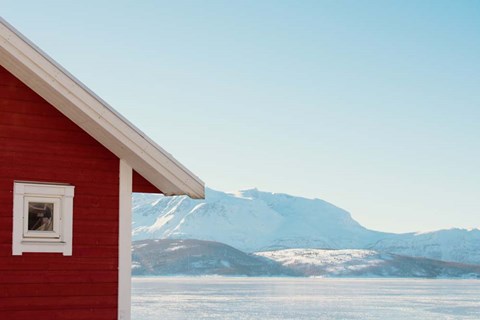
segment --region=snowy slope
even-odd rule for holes
[[[152,239],[196,239],[221,242],[246,252],[291,248],[350,249],[370,249],[404,255],[474,264],[480,264],[480,230],[470,230],[454,229],[423,233],[392,234],[368,230],[355,221],[348,212],[329,203],[318,199],[309,199],[287,195],[259,191],[255,189],[240,191],[234,194],[206,189],[206,200],[193,200],[185,196],[175,197],[164,197],[160,195],[135,194],[133,201],[134,208],[133,217],[133,240]]]
[[[422,258],[417,258],[379,252],[371,250],[332,250],[310,249],[287,249],[275,251],[259,252],[254,254],[278,262],[284,266],[306,276],[347,277],[415,277],[442,278],[459,277],[466,278],[480,278],[480,266],[454,263]]]
[[[438,260],[453,261],[461,263],[471,263],[480,264],[480,230],[476,229],[471,230],[459,229],[451,229],[420,233],[412,233],[395,235],[379,241],[369,247],[376,250],[386,251],[403,255],[419,257],[425,257]]]
[[[244,251],[250,252],[269,249],[298,247],[317,248],[362,248],[385,237],[384,233],[367,230],[350,217],[349,213],[324,201],[316,199],[312,200],[283,194],[275,194],[251,190],[242,191],[236,194],[229,194],[207,189],[206,200],[193,200],[187,197],[168,197],[145,195],[135,195],[133,219],[133,240],[158,238],[211,240],[224,243]]]
[[[135,202],[139,204],[133,211],[133,239],[137,240],[158,238],[181,239],[194,239],[216,241],[224,243],[245,251],[252,251],[268,245],[275,236],[275,232],[283,221],[282,217],[275,211],[268,207],[265,203],[253,201],[240,197],[229,196],[223,193],[211,190],[207,190],[206,200],[193,200],[185,196],[177,197],[159,197],[154,201],[144,200],[142,194]]]

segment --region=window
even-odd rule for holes
[[[13,229],[13,236],[12,251],[13,255],[20,255],[24,252],[58,252],[68,255],[72,255],[72,238],[73,206],[74,186],[62,184],[50,184],[27,182],[14,182]]]

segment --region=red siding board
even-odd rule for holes
[[[0,261],[0,269],[2,272],[6,270],[26,271],[30,271],[34,272],[38,271],[38,266],[42,265],[43,270],[78,271],[94,271],[117,270],[117,257],[102,257],[102,259],[96,259],[96,261],[91,261],[94,259],[85,259],[82,257],[69,258],[61,259],[65,261],[59,262],[58,256],[53,256],[51,260],[43,256],[24,254],[26,255],[21,257],[24,259],[16,259],[7,263]]]
[[[50,319],[117,319],[118,268],[118,217],[119,161],[117,157],[8,72],[0,67],[0,203],[0,298],[0,319]],[[69,183],[75,186],[73,237],[73,255],[69,257],[53,253],[25,253],[21,256],[12,256],[11,240],[12,234],[13,186],[14,180],[36,181]]]
[[[16,99],[26,101],[39,102],[44,101],[43,99],[27,87],[25,86],[16,86],[9,84],[5,85],[0,85],[0,99]],[[10,76],[4,74],[1,76],[2,80],[2,84],[5,81],[13,81]]]
[[[29,140],[29,137],[35,136],[35,140],[41,141],[44,143],[48,142],[52,142],[63,143],[67,145],[72,143],[80,147],[90,145],[89,141],[84,139],[86,134],[82,131],[65,131],[57,130],[49,128],[33,128],[24,126],[20,126],[4,125],[0,124],[0,138],[2,137],[6,138],[17,137],[14,139],[25,140],[25,139]],[[100,146],[100,144],[96,144],[96,145]]]
[[[63,117],[54,117],[47,115],[32,114],[22,113],[4,113],[0,119],[0,125],[13,126],[20,126],[25,129],[30,128],[35,130],[42,129],[51,129],[63,131],[77,131],[78,129],[72,127],[69,123],[65,121]]]
[[[132,184],[133,184],[132,189],[133,192],[144,193],[162,193],[158,188],[153,185],[142,176],[138,173],[135,171],[133,171]]]
[[[18,113],[32,115],[36,114],[45,116],[56,117],[60,117],[63,115],[60,115],[53,110],[48,108],[48,103],[42,100],[40,101],[33,101],[13,99],[9,99],[5,97],[1,97],[1,91],[0,93],[0,112],[8,111],[10,113],[16,114]],[[32,109],[32,105],[35,106],[39,105],[34,109]],[[47,108],[44,107],[47,106]]]
[[[45,284],[45,290],[49,290],[47,284],[64,283],[74,284],[79,283],[117,283],[117,272],[113,272],[110,270],[103,270],[101,271],[95,270],[88,272],[57,270],[46,270],[40,269],[35,272],[29,270],[25,271],[18,271],[18,270],[0,273],[0,284],[19,284],[30,283]],[[59,255],[57,256],[60,258],[63,256]],[[91,295],[95,295],[93,291]]]
[[[36,297],[30,297],[26,299],[19,299],[15,297],[10,298],[8,297],[0,299],[0,309],[9,310],[22,310],[29,309],[33,310],[40,309],[61,309],[78,308],[105,307],[115,307],[117,298],[116,295],[102,296],[65,296],[60,299],[56,299],[52,304],[52,297],[44,296],[40,296]]]
[[[24,284],[20,286],[13,284],[6,284],[2,285],[2,291],[0,291],[0,298],[13,297],[36,297],[40,296],[47,297],[55,297],[59,295],[64,296],[92,296],[92,291],[94,291],[97,296],[109,295],[117,289],[117,285],[113,283],[87,284],[76,284],[75,286],[71,286],[71,284],[50,284],[50,290],[45,290],[45,286],[42,284]]]
[[[55,160],[51,160],[49,163],[55,164],[54,168],[39,167],[37,163],[31,163],[30,166],[22,164],[23,160],[18,160],[19,165],[17,167],[18,173],[4,170],[0,171],[0,178],[13,178],[16,180],[32,180],[32,177],[41,177],[43,181],[50,181],[63,182],[67,183],[73,180],[82,182],[86,182],[102,184],[106,181],[110,181],[114,175],[117,181],[118,179],[118,172],[112,172],[100,171],[95,168],[79,168],[71,167],[65,168],[60,166],[56,166]],[[18,156],[12,160],[17,164]],[[48,159],[41,159],[44,161],[48,163]],[[118,162],[116,166],[118,169]]]
[[[22,310],[20,311],[11,311],[1,312],[2,319],[28,320],[37,319],[64,320],[110,320],[117,319],[117,312],[116,308],[110,308],[96,307],[98,308],[80,309],[69,309],[67,310],[63,309],[57,310],[36,310],[35,312]]]
[[[74,144],[68,144],[62,143],[50,142],[49,144],[42,146],[42,148],[37,151],[39,155],[45,155],[54,153],[61,149],[64,157],[79,159],[90,159],[94,160],[99,159],[101,160],[110,159],[110,155],[105,155],[103,152],[103,146],[91,146],[89,147],[92,154],[85,155],[85,151],[80,148]],[[17,139],[15,144],[7,144],[9,139],[5,138],[0,138],[0,145],[4,145],[4,151],[13,153],[18,152],[23,152],[27,148],[31,146],[31,140],[25,140]]]

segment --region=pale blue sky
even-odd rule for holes
[[[264,190],[324,199],[350,211],[355,219],[367,227],[384,231],[401,232],[456,227],[480,227],[480,1],[147,1],[40,1],[2,0],[1,11],[2,16],[199,176],[212,188],[229,191],[252,187]]]

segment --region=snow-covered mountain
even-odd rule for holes
[[[133,200],[133,240],[154,239],[196,239],[221,242],[246,252],[251,252],[290,248],[351,249],[373,249],[379,251],[465,263],[480,264],[480,231],[476,229],[472,231],[456,229],[425,233],[394,234],[368,230],[355,221],[348,212],[320,199],[309,199],[282,194],[263,192],[255,189],[240,191],[236,193],[227,193],[206,189],[206,200],[193,200],[185,196],[173,197],[164,197],[160,195],[135,194]]]
[[[383,233],[367,230],[350,217],[349,213],[322,200],[313,200],[286,195],[261,192],[255,189],[238,192],[236,195],[207,189],[206,200],[193,200],[185,196],[175,197],[164,197],[156,195],[135,195],[134,200],[133,227],[133,240],[158,238],[183,239],[196,239],[222,242],[244,251],[250,252],[271,249],[296,247],[301,248],[362,248],[386,237]]]

